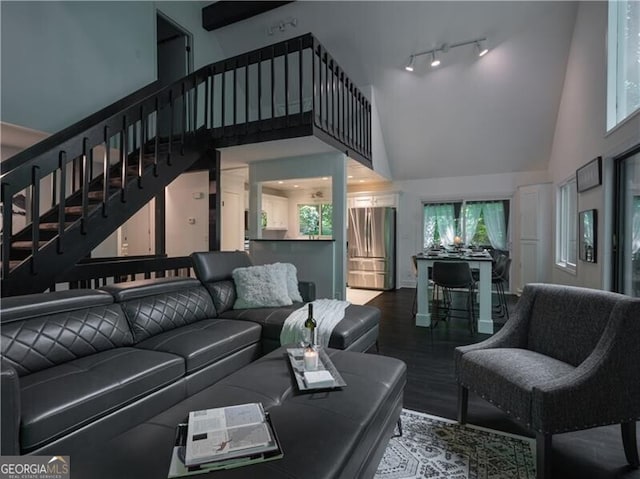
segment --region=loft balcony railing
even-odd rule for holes
[[[61,255],[74,250],[72,266],[134,213],[118,206],[141,192],[161,187],[163,171],[177,172],[176,163],[194,160],[193,151],[287,138],[314,135],[371,168],[371,107],[366,98],[321,44],[311,34],[307,34],[208,65],[160,90],[152,84],[6,160],[0,166],[2,233],[1,267],[3,283],[16,268],[28,268],[32,276],[52,267],[51,255]],[[26,211],[14,214],[15,204],[24,204]]]

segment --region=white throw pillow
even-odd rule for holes
[[[274,263],[271,267],[278,268],[284,270],[286,277],[286,284],[289,298],[294,302],[303,302],[298,286],[297,271],[296,266],[290,263]]]
[[[237,298],[234,304],[234,309],[241,309],[284,306],[291,305],[292,301],[289,296],[287,288],[286,271],[282,268],[273,268],[272,265],[261,265],[234,269],[232,273],[236,290]]]

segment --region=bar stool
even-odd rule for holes
[[[469,328],[472,334],[477,330],[474,311],[474,302],[475,282],[472,276],[471,270],[467,262],[450,262],[433,262],[433,269],[432,278],[434,285],[441,287],[443,291],[443,300],[445,311],[445,319],[451,317],[452,303],[452,299],[451,290],[461,288],[467,288],[467,302],[468,322]],[[436,322],[432,322],[432,327],[435,327]],[[436,308],[434,305],[434,313]]]

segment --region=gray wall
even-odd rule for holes
[[[221,58],[222,53],[213,37],[201,27],[201,2],[144,2],[140,1],[112,2],[81,1],[77,2],[4,2],[0,4],[1,26],[1,117],[3,121],[50,133],[58,131],[154,81],[156,77],[156,11],[160,10],[168,17],[193,34],[193,63],[195,69]]]

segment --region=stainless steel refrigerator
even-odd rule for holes
[[[387,207],[372,207],[368,208],[349,208],[348,242],[348,286],[352,288],[375,289],[387,290],[395,288],[395,242],[396,230],[395,226],[396,214],[395,208]]]

